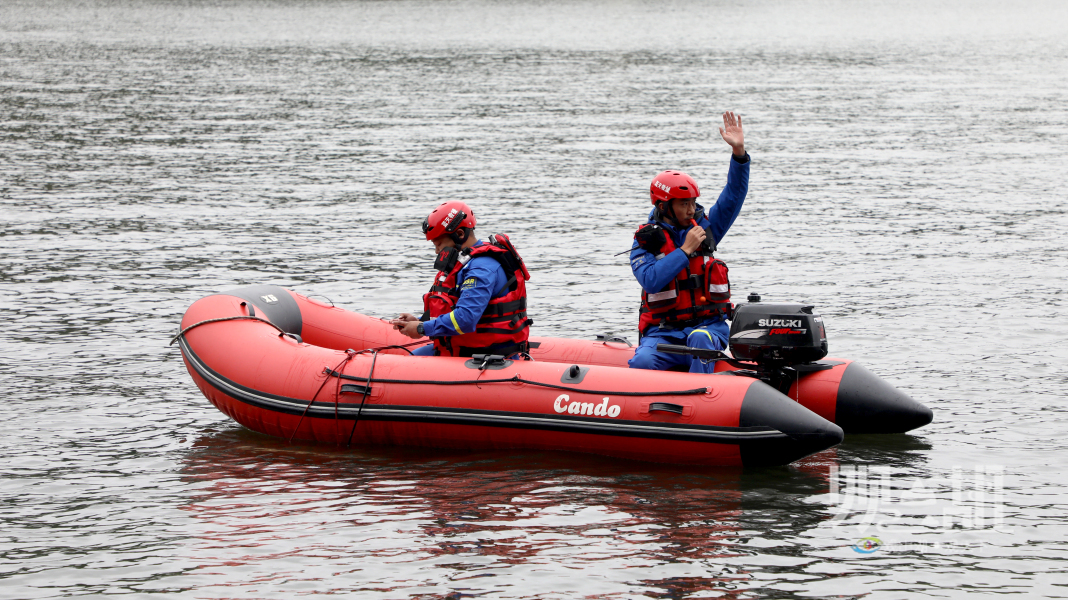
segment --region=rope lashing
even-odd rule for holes
[[[498,383],[520,383],[578,393],[593,395],[644,396],[700,395],[709,393],[709,388],[705,387],[683,390],[625,391],[591,390],[524,379],[517,374],[512,377],[503,379],[479,380],[481,379],[452,381],[446,380],[415,380],[393,379],[377,379],[377,383],[388,383],[422,385],[472,385]],[[334,376],[349,380],[364,382],[367,378],[342,374],[337,372],[329,372]]]
[[[286,332],[270,321],[256,316],[241,315],[237,316],[222,317],[204,320],[193,324],[185,328],[172,338],[168,345],[172,345],[190,330],[199,326],[210,323],[237,320],[253,320],[262,322],[267,324],[279,331],[280,335],[287,335],[289,332]]]
[[[360,418],[366,400],[371,390],[371,383],[377,357],[377,351],[372,351],[372,361],[368,375],[367,381],[358,411],[348,438],[346,446],[350,446],[353,435]],[[338,380],[340,384],[342,378],[338,376]]]
[[[290,436],[288,441],[291,443],[300,426],[304,417],[319,394],[329,380],[331,375],[337,376],[339,383],[342,376],[341,372],[337,370],[342,368],[342,366],[356,356],[356,352],[352,350],[345,350],[346,356],[333,370],[324,367],[324,371],[327,375],[318,389],[309,401],[301,415],[296,426]]]

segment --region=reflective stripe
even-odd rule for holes
[[[709,291],[715,293],[725,293],[729,292],[729,284],[711,284],[709,287]]]
[[[462,335],[464,333],[459,327],[455,318],[454,313],[455,312],[450,312],[449,314],[452,324],[454,328],[457,333]]]
[[[657,254],[655,257],[656,260],[659,260],[665,257],[665,254],[663,253],[659,253],[661,254]]]
[[[694,329],[689,335],[688,337],[700,332],[705,334],[709,339],[712,344],[716,346],[715,341],[707,330],[703,329]]]
[[[675,289],[671,289],[666,291],[650,294],[647,295],[648,302],[655,302],[663,300],[672,299],[677,297],[677,293]]]

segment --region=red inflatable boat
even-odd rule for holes
[[[583,452],[658,462],[711,465],[781,465],[836,445],[844,438],[842,429],[757,377],[630,370],[624,366],[633,350],[624,342],[532,338],[532,360],[510,360],[499,357],[412,357],[401,345],[412,343],[382,320],[349,312],[274,286],[255,286],[201,298],[186,311],[177,340],[190,374],[205,396],[224,413],[251,430],[282,438],[340,444],[385,444],[475,449],[533,449]],[[829,388],[826,377],[850,369],[844,361],[813,374],[823,378],[797,387],[802,399],[812,390]]]
[[[826,358],[826,339],[821,320],[804,306],[753,302],[738,307],[731,332],[732,347],[746,352],[752,363],[722,360],[716,363],[717,373],[733,372],[752,376],[769,384],[791,399],[842,428],[846,434],[903,433],[930,423],[934,417],[931,410],[879,378],[859,363],[846,359]],[[274,286],[254,286],[227,293],[261,308],[261,316],[265,315],[287,332],[304,336],[304,341],[323,348],[364,350],[392,345],[411,345],[412,340],[395,331],[387,321],[350,312]],[[532,337],[530,354],[535,360],[580,365],[625,368],[634,351],[629,341],[600,335],[597,340],[539,337]],[[799,357],[786,366],[770,361],[761,366],[759,352],[752,343],[742,346],[737,339],[768,330],[761,327],[759,316],[787,318],[786,312],[793,312],[790,318],[812,321],[809,338],[787,335],[772,335],[793,346],[770,345],[763,350],[773,356],[794,351]],[[380,351],[388,354],[409,355],[407,350],[396,348]],[[641,371],[640,379],[653,378],[653,373]],[[187,314],[183,328],[192,322]]]

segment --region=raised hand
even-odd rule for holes
[[[731,146],[735,155],[740,156],[745,156],[744,136],[741,116],[729,111],[723,113],[723,127],[718,128],[723,140]]]

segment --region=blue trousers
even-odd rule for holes
[[[686,366],[691,373],[713,373],[715,365],[714,361],[706,361],[686,355],[662,353],[656,350],[657,344],[668,344],[685,345],[690,347],[715,350],[726,350],[729,329],[724,321],[712,322],[690,329],[662,331],[658,329],[654,329],[644,336],[635,351],[634,357],[627,362],[630,368],[657,370],[665,370],[677,366]]]
[[[423,346],[418,347],[412,350],[412,355],[419,356],[434,356],[434,346],[432,342]]]

